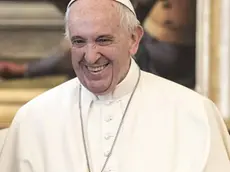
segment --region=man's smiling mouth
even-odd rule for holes
[[[94,66],[86,66],[86,67],[90,72],[95,73],[101,72],[103,70],[107,67],[109,63],[102,65],[98,66],[100,65]]]

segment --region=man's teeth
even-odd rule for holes
[[[87,66],[88,70],[91,72],[99,72],[103,70],[107,65],[103,65],[101,66],[94,67],[90,66]]]

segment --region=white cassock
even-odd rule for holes
[[[135,93],[128,110],[123,124],[112,154],[104,171],[107,172],[230,172],[230,142],[228,133],[220,114],[213,103],[206,98],[188,89],[169,81],[148,73],[141,72],[140,82]],[[18,111],[9,131],[6,142],[1,155],[0,166],[0,172],[87,172],[86,158],[84,150],[79,113],[79,81],[75,78],[39,96],[28,103]],[[90,165],[94,172],[100,172],[109,150],[116,134],[118,126],[130,95],[136,83],[139,69],[133,60],[128,74],[124,80],[118,86],[113,94],[96,97],[83,87],[82,92],[82,108],[84,125],[87,136]]]

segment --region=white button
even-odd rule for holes
[[[110,151],[106,151],[105,153],[104,151],[104,156],[106,157],[110,156]]]
[[[109,122],[113,119],[112,116],[108,115],[110,116],[106,116],[105,119],[106,122]]]
[[[110,133],[106,133],[108,134],[105,134],[104,138],[107,140],[108,140],[114,136]]]
[[[108,101],[104,103],[107,105],[109,105],[113,103],[113,101]]]

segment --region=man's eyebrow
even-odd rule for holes
[[[115,38],[111,35],[107,34],[103,35],[101,35],[97,37],[97,39],[104,38],[108,38],[112,39]]]
[[[73,36],[72,35],[71,40],[80,39],[85,39],[80,36]]]

